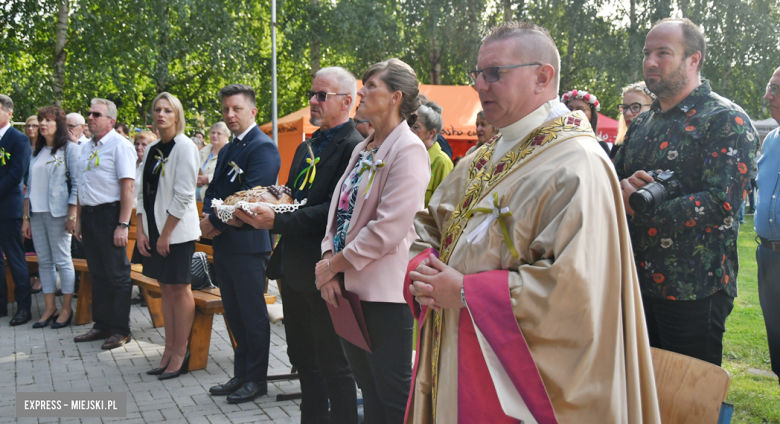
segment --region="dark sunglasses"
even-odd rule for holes
[[[346,95],[349,93],[338,93],[326,92],[322,91],[316,92],[310,90],[305,94],[307,94],[307,98],[310,99],[314,96],[316,96],[317,101],[321,102],[325,102],[327,100],[327,96],[330,95]]]
[[[625,113],[630,110],[631,112],[635,113],[635,114],[640,112],[643,106],[651,106],[651,104],[642,104],[637,102],[629,105],[627,104],[619,104],[618,106],[620,113]]]
[[[90,116],[95,118],[99,118],[103,116],[104,116],[110,119],[114,119],[113,118],[107,115],[103,114],[99,112],[89,112],[88,114],[88,118]]]
[[[766,91],[771,94],[771,95],[776,96],[780,93],[780,85],[776,84],[767,84]]]
[[[494,83],[500,80],[500,70],[505,69],[510,69],[527,66],[542,66],[542,64],[537,62],[533,62],[531,63],[527,63],[515,65],[511,65],[492,67],[488,67],[483,69],[479,69],[468,71],[468,74],[472,82],[472,83],[476,83],[477,79],[481,73],[487,83]]]

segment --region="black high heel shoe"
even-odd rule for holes
[[[160,375],[164,373],[167,368],[168,365],[167,364],[159,368],[155,368],[150,370],[145,373],[148,375]]]
[[[72,310],[67,320],[66,321],[62,323],[56,322],[56,321],[51,324],[51,328],[53,329],[57,329],[66,327],[70,325],[74,314]]]
[[[160,375],[158,377],[159,380],[163,380],[170,379],[178,377],[183,374],[187,374],[189,370],[188,371],[190,357],[190,353],[188,349],[183,359],[182,365],[179,370],[173,372],[167,373],[169,372],[164,372]]]
[[[40,321],[33,324],[32,328],[44,328],[48,326],[51,322],[52,320],[56,320],[59,315],[56,310],[53,314],[48,317],[45,321],[41,322]]]

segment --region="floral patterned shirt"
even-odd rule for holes
[[[342,185],[339,195],[339,201],[337,209],[337,227],[334,239],[334,255],[342,250],[346,247],[346,234],[349,227],[363,174],[361,171],[363,161],[367,158],[369,154],[376,153],[377,148],[372,151],[362,151],[354,167]]]
[[[739,106],[711,91],[709,82],[705,81],[669,111],[662,111],[656,99],[650,110],[639,115],[632,123],[614,161],[618,176],[622,179],[629,177],[639,170],[672,170],[681,183],[683,195],[666,201],[656,208],[642,213],[637,212],[629,224],[642,295],[675,300],[695,300],[710,296],[722,289],[730,296],[736,297],[738,265],[737,242],[739,223],[735,218],[743,199],[743,192],[753,173],[758,145],[758,136],[748,116]]]

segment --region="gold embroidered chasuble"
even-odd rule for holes
[[[446,178],[431,199],[427,210],[419,212],[414,223],[419,239],[412,248],[411,258],[430,246],[440,252],[442,260],[466,275],[496,270],[508,270],[513,313],[524,336],[560,423],[660,423],[651,359],[626,220],[616,174],[600,147],[581,111],[555,117],[556,101],[552,101],[517,123],[502,130],[503,138],[468,155]],[[430,309],[422,324],[419,344],[420,354],[406,423],[458,423],[458,326],[461,310],[445,310],[435,315]],[[513,215],[503,218],[519,257],[513,257],[498,221],[491,224],[484,239],[474,245],[465,240],[489,215],[480,212],[465,218],[472,208],[492,208],[495,192],[502,208],[507,206]]]

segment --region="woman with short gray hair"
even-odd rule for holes
[[[429,200],[439,185],[450,172],[453,168],[453,163],[447,155],[436,141],[438,136],[443,126],[442,112],[442,108],[434,102],[428,102],[417,110],[418,120],[412,125],[411,130],[420,138],[427,149],[430,160],[431,176],[425,195],[425,206],[427,207]]]

